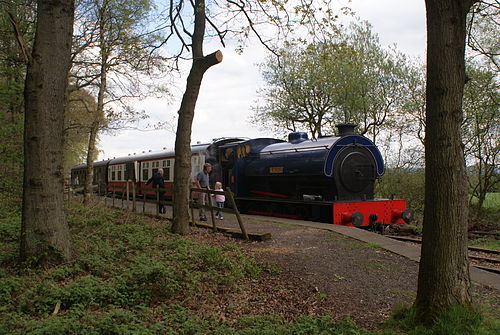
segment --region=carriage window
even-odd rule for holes
[[[114,181],[115,179],[115,171],[112,171],[111,176],[111,180]]]
[[[152,175],[156,174],[158,172],[158,168],[153,168],[152,171]]]
[[[117,179],[120,181],[122,180],[122,171],[118,171]]]
[[[174,160],[172,159],[168,159],[170,160],[166,160],[166,164],[164,170],[164,177],[166,181],[172,181],[173,179],[173,164]]]
[[[148,180],[149,178],[148,171],[147,167],[146,169],[143,169],[143,173],[142,178],[144,182]]]

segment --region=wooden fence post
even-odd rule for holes
[[[142,190],[143,192],[143,200],[142,213],[145,213],[146,195],[146,192],[145,194],[144,190]]]
[[[234,199],[233,194],[230,188],[228,186],[226,189],[228,193],[228,197],[229,197],[231,203],[237,218],[240,228],[245,239],[247,240],[249,239],[248,234],[247,234],[243,223],[239,212]]]
[[[191,213],[190,224],[191,226],[195,226],[194,211],[194,206],[193,208],[194,203],[193,196],[193,191],[191,187],[190,189],[189,197],[190,213]]]
[[[136,187],[135,182],[132,181],[132,211],[135,212],[136,212]]]
[[[126,202],[127,210],[128,210],[130,203],[129,205],[130,199],[130,189],[129,180],[127,180],[126,183],[126,196],[127,200]]]
[[[123,209],[124,205],[125,191],[125,189],[122,185],[121,187],[121,192],[122,190],[121,196],[122,194],[121,201],[121,206]]]
[[[213,227],[214,232],[215,231],[217,231],[217,227],[215,221],[215,217],[213,209],[212,204],[211,190],[207,189],[206,192],[207,190],[208,203],[210,207],[211,218]]]
[[[157,200],[156,213],[157,217],[159,214],[159,202],[160,204],[159,196],[159,188],[156,188],[156,196]]]

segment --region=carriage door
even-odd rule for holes
[[[128,162],[130,163],[126,163],[125,172],[125,179],[126,181],[130,180],[133,182],[135,182],[136,181],[135,170],[134,162]]]

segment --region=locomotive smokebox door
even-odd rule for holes
[[[374,195],[374,189],[373,187],[376,176],[375,163],[370,152],[365,148],[361,146],[351,145],[344,148],[339,152],[334,163],[334,176],[338,190],[338,198],[341,200],[352,200],[356,199],[361,200],[373,199]]]

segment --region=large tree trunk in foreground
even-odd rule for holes
[[[71,259],[71,244],[69,230],[64,211],[63,138],[65,93],[69,68],[74,15],[74,0],[38,0],[38,7],[36,33],[31,62],[28,65],[25,87],[25,116],[23,206],[20,254],[22,260],[36,261],[41,264],[64,261]]]
[[[469,305],[471,301],[469,268],[467,253],[467,220],[468,216],[467,197],[467,181],[460,129],[463,115],[462,110],[462,99],[465,80],[464,58],[466,29],[466,15],[473,1],[451,0],[426,0],[428,41],[427,48],[426,130],[425,149],[426,162],[425,177],[425,202],[422,251],[418,282],[418,290],[415,304],[418,320],[429,325],[433,319],[452,305]]]
[[[222,53],[218,51],[199,60],[194,60],[190,73],[188,77],[186,90],[184,94],[179,112],[179,117],[176,136],[175,149],[176,154],[174,168],[174,188],[173,192],[174,200],[173,208],[174,214],[172,226],[172,232],[184,235],[189,232],[189,193],[191,185],[191,149],[190,145],[191,139],[192,123],[194,116],[195,106],[199,92],[203,76],[208,68],[222,61]]]
[[[193,61],[191,70],[187,80],[186,90],[183,96],[179,112],[179,118],[177,127],[175,147],[174,180],[175,180],[173,192],[174,201],[173,206],[174,215],[172,225],[172,232],[184,235],[189,232],[189,194],[191,183],[190,177],[191,171],[191,150],[190,145],[191,139],[192,125],[195,107],[204,73],[212,66],[222,62],[222,53],[219,51],[206,56],[203,55],[203,42],[206,22],[205,11],[205,0],[196,0],[194,9],[195,21],[194,31],[192,39],[192,43]]]

